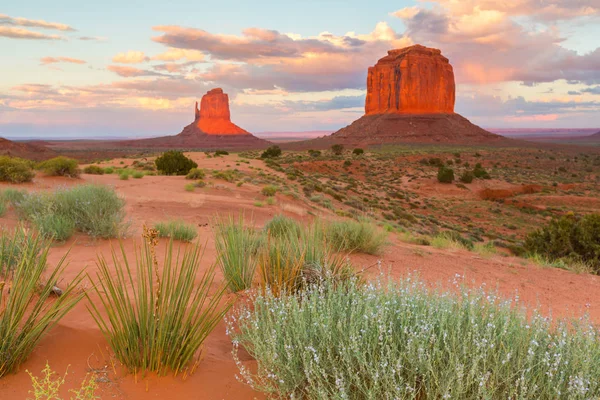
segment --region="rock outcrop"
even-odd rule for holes
[[[8,155],[8,156],[24,158],[38,161],[54,157],[58,154],[44,146],[25,142],[15,142],[0,137],[0,156]]]
[[[123,146],[142,148],[160,148],[199,149],[254,149],[265,148],[269,146],[269,142],[258,138],[231,122],[228,96],[220,87],[209,91],[202,97],[199,109],[197,101],[194,108],[194,121],[183,129],[178,135],[155,138],[121,142]]]
[[[442,56],[440,50],[418,45],[388,51],[388,55],[380,59],[375,66],[368,68],[367,87],[367,94],[365,108],[365,115],[391,113],[421,114],[426,113],[453,113],[455,100],[455,86],[453,69],[446,57]]]

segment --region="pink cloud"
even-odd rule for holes
[[[33,27],[53,30],[66,31],[75,31],[75,29],[70,26],[66,24],[53,22],[49,22],[42,20],[34,20],[18,17],[11,17],[4,14],[0,14],[0,25],[7,25],[18,26]]]
[[[68,57],[45,57],[41,59],[41,63],[42,65],[46,65],[58,63],[69,63],[80,64],[84,64],[87,62],[86,61],[79,59]]]
[[[64,40],[63,36],[55,35],[50,35],[44,34],[21,28],[0,26],[0,37],[4,37],[12,39],[18,39],[41,40]]]

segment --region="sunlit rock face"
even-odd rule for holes
[[[219,135],[227,135],[250,134],[247,131],[232,123],[231,121],[228,96],[220,87],[209,91],[202,97],[199,110],[196,102],[195,113],[195,122],[198,128],[206,134]]]
[[[440,50],[419,45],[415,45],[406,48],[387,51],[388,55],[380,59],[375,66],[368,68],[367,87],[367,93],[365,107],[366,115],[395,113],[408,114],[422,114],[453,113],[455,101],[455,85],[453,69],[447,58],[442,55]]]

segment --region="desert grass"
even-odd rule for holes
[[[6,214],[8,207],[8,203],[3,200],[0,199],[0,217],[2,217]]]
[[[578,274],[586,273],[587,274],[594,274],[596,270],[592,264],[584,261],[579,260],[559,259],[554,260],[547,257],[538,253],[532,253],[527,256],[528,260],[541,267],[549,268],[547,267],[563,269],[574,272]]]
[[[291,218],[281,214],[277,215],[267,222],[264,229],[269,236],[276,238],[291,236],[299,237],[302,229],[299,222],[292,218]]]
[[[45,236],[56,237],[66,241],[67,228],[73,226],[76,230],[87,234],[93,237],[106,238],[118,237],[126,233],[127,227],[125,220],[124,200],[111,188],[103,185],[87,184],[58,189],[53,192],[34,192],[29,194],[17,204],[17,210],[23,218],[32,222]]]
[[[76,293],[77,287],[81,281],[82,273],[78,274],[64,290],[60,297],[52,299],[54,289],[60,280],[65,267],[66,254],[42,280],[42,275],[46,269],[49,245],[40,238],[27,233],[19,238],[5,238],[6,233],[2,233],[2,250],[8,242],[8,256],[1,254],[2,259],[12,260],[16,263],[3,268],[5,275],[0,283],[0,377],[13,371],[24,362],[47,332],[70,310],[84,297],[83,293]],[[29,244],[20,248],[18,243],[23,241]],[[17,247],[20,257],[13,259]]]
[[[493,293],[461,287],[445,292],[436,291],[410,277],[395,283],[384,278],[365,286],[350,280],[345,285],[325,283],[294,295],[276,295],[268,291],[257,296],[252,306],[242,305],[227,322],[234,348],[234,358],[240,370],[242,380],[257,390],[276,398],[311,399],[507,399],[590,399],[600,397],[600,362],[600,341],[598,330],[585,320],[570,322],[543,317],[534,312],[528,316],[516,302],[501,300]],[[256,368],[250,369],[240,361],[238,350],[244,348],[257,362]]]
[[[244,216],[240,215],[237,219],[231,216],[224,218],[217,219],[214,224],[215,244],[217,252],[217,262],[227,282],[228,287],[232,292],[236,292],[250,288],[254,278],[257,262],[257,255],[262,238],[251,226],[247,226]]]
[[[159,222],[155,224],[154,228],[158,233],[159,237],[164,237],[171,238],[175,240],[190,242],[194,240],[197,236],[197,232],[196,228],[193,224],[189,224],[184,221],[180,220],[171,220],[164,222]]]
[[[182,371],[185,375],[194,371],[199,361],[197,357],[198,350],[229,308],[230,304],[220,305],[225,290],[224,286],[211,293],[215,272],[214,263],[202,276],[197,287],[195,283],[203,251],[198,244],[179,249],[174,257],[172,240],[167,246],[161,273],[155,251],[158,233],[151,229],[144,229],[145,242],[142,249],[138,249],[134,267],[128,262],[125,250],[121,245],[120,254],[113,250],[111,267],[103,256],[98,259],[98,272],[94,290],[98,298],[88,302],[90,311],[118,360],[130,370],[136,372],[152,371],[164,376],[169,369],[176,375]]]
[[[144,172],[139,171],[135,171],[132,173],[132,177],[135,179],[141,179],[145,176]]]
[[[326,239],[333,248],[343,251],[358,252],[369,254],[380,254],[387,244],[387,232],[378,229],[376,225],[365,219],[361,219],[357,221],[347,220],[330,222],[326,227]]]

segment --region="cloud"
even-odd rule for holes
[[[594,86],[596,87],[592,87],[586,88],[581,90],[581,92],[596,95],[600,95],[600,86]]]
[[[205,60],[205,55],[201,52],[196,50],[182,49],[170,48],[165,52],[151,58],[153,60],[168,61],[177,61],[185,59],[185,60],[190,61],[201,62]]]
[[[45,57],[40,60],[42,65],[47,65],[57,63],[69,63],[80,64],[84,64],[87,62],[86,61],[79,59],[67,57]]]
[[[144,52],[140,51],[129,51],[126,53],[119,53],[113,57],[112,61],[118,63],[132,64],[136,64],[145,62],[149,60],[149,58],[145,56]]]
[[[536,0],[518,0],[507,2],[484,0],[432,0],[434,8],[410,7],[396,11],[392,14],[401,19],[407,27],[404,36],[414,42],[441,49],[454,65],[457,82],[483,84],[512,81],[521,81],[530,85],[541,82],[550,82],[560,79],[574,80],[589,83],[600,82],[600,48],[586,54],[581,54],[562,46],[565,39],[552,19],[569,19],[598,16],[598,1],[585,1],[549,0],[541,3]],[[538,17],[539,23],[527,23],[526,18]]]
[[[113,65],[107,66],[107,70],[113,72],[122,77],[136,77],[158,75],[163,75],[157,72],[149,71],[129,66]]]
[[[0,25],[20,26],[40,28],[52,30],[67,31],[75,31],[75,29],[68,25],[60,23],[53,22],[49,22],[42,20],[33,20],[24,18],[16,17],[11,17],[4,14],[0,14]]]
[[[64,37],[57,35],[49,35],[25,29],[13,27],[0,26],[0,37],[4,37],[12,39],[18,39],[41,40],[64,40]]]
[[[152,67],[158,71],[163,71],[171,73],[187,73],[199,63],[196,61],[190,61],[182,63],[169,63],[159,64]]]
[[[581,95],[581,92],[577,91],[568,91],[568,95]]]
[[[104,41],[108,40],[104,37],[92,36],[82,36],[78,37],[78,40],[85,41]]]

